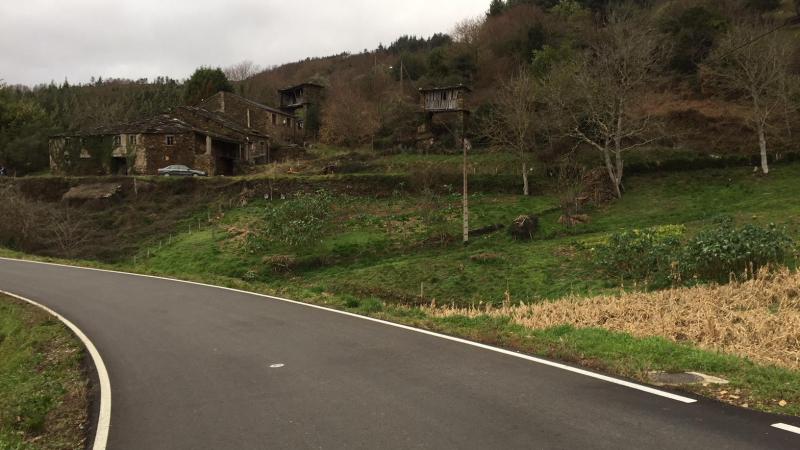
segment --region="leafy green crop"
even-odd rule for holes
[[[672,279],[677,257],[685,230],[685,226],[667,225],[651,228],[630,230],[612,234],[606,243],[595,248],[593,261],[598,270],[610,278],[615,278],[621,281],[630,280],[658,286],[668,284]]]
[[[725,218],[714,227],[701,232],[687,244],[682,256],[683,273],[701,280],[727,282],[732,274],[740,274],[745,273],[751,276],[766,265],[786,263],[793,255],[794,243],[785,230],[773,224],[763,227],[750,224],[737,228],[731,219]]]

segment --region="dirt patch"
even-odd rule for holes
[[[63,195],[62,199],[69,201],[92,200],[109,199],[119,194],[122,189],[122,185],[117,183],[102,183],[98,184],[92,184],[76,186]]]

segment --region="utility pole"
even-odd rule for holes
[[[463,243],[466,244],[469,242],[469,213],[468,190],[468,179],[467,156],[466,122],[467,111],[462,111],[461,137],[463,154]]]
[[[404,64],[402,58],[400,60],[400,89],[401,95],[403,94],[404,90]]]

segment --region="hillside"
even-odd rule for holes
[[[415,151],[419,145],[417,129],[424,123],[418,109],[418,88],[462,84],[474,89],[469,99],[474,121],[467,131],[474,147],[509,148],[493,140],[482,124],[500,107],[500,94],[522,69],[545,79],[553,67],[591,51],[608,33],[609,12],[620,7],[614,2],[587,0],[511,0],[487,5],[488,15],[456,22],[450,31],[429,37],[402,36],[395,41],[364,52],[306,59],[253,74],[248,71],[234,75],[236,67],[227,69],[233,78],[246,77],[233,83],[234,91],[269,105],[278,105],[277,89],[310,80],[326,86],[320,137],[323,143],[392,151]],[[659,126],[650,133],[659,138],[648,147],[706,155],[758,153],[758,142],[748,100],[741,90],[723,91],[710,79],[708,68],[717,63],[729,36],[740,32],[731,28],[754,20],[765,31],[792,14],[790,2],[744,0],[706,1],[665,0],[648,3],[643,12],[648,29],[657,32],[659,44],[669,51],[659,60],[643,90],[636,92],[632,114]],[[140,119],[182,104],[190,96],[183,82],[161,77],[150,80],[98,80],[82,85],[3,86],[0,94],[0,152],[0,162],[20,175],[47,168],[47,136],[54,133]],[[551,163],[574,147],[582,148],[561,124],[548,122],[558,114],[548,110],[547,100],[538,100],[543,116],[535,120],[548,123],[534,131],[529,148],[542,162]],[[792,151],[793,130],[798,126],[795,100],[776,114],[766,131],[771,155]],[[798,74],[800,53],[793,48],[784,61],[793,76]],[[443,138],[433,151],[446,151],[455,146],[454,141]],[[777,33],[789,39],[796,37],[797,29],[788,26]],[[449,133],[446,125],[433,131],[438,136]]]

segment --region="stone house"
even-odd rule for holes
[[[197,107],[229,117],[231,120],[248,128],[257,130],[275,137],[277,141],[288,143],[302,143],[300,134],[301,124],[293,113],[284,111],[261,104],[230,92],[220,92],[200,102]]]
[[[297,120],[291,115],[233,94],[221,92],[203,101],[200,105],[178,107],[166,113],[143,120],[52,136],[49,142],[50,166],[53,174],[74,175],[129,174],[156,175],[159,168],[178,164],[205,171],[210,175],[233,175],[239,172],[242,166],[269,162],[272,143],[282,144],[294,143],[298,135]]]
[[[308,82],[278,90],[281,110],[296,117],[298,121],[298,128],[303,130],[303,136],[307,139],[316,139],[318,135],[320,126],[320,110],[323,94],[324,86],[315,83]]]

